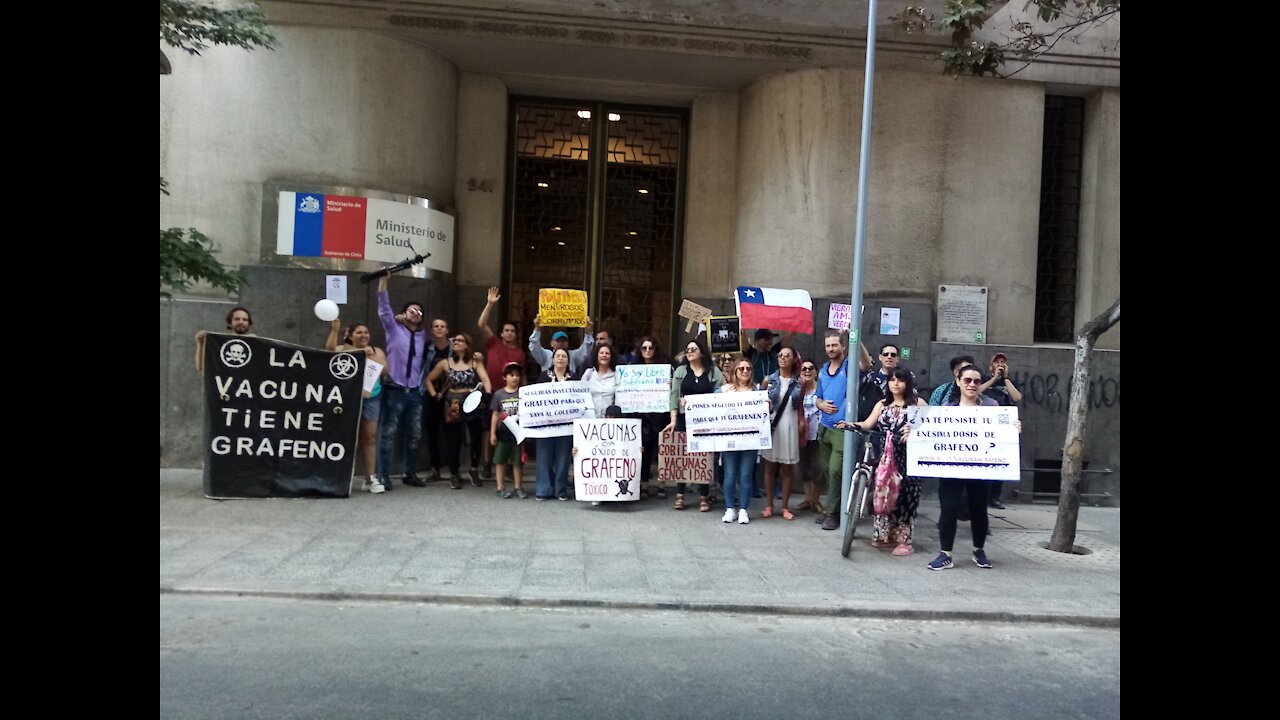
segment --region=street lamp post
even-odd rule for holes
[[[859,383],[858,363],[853,359],[859,355],[865,250],[865,234],[867,215],[867,182],[871,149],[871,135],[875,58],[877,0],[869,0],[863,104],[861,131],[853,265],[850,312],[850,326],[845,421],[850,422],[857,420],[857,391]],[[844,450],[841,474],[841,505],[835,509],[840,520],[840,530],[849,521],[842,509],[848,507],[852,470],[855,461],[854,433],[846,430],[844,434]]]

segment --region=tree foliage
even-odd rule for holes
[[[212,46],[221,45],[239,47],[249,50],[259,47],[271,49],[275,38],[268,28],[266,18],[257,3],[240,4],[223,8],[209,3],[190,0],[160,0],[160,40],[195,56]],[[160,229],[159,266],[160,296],[171,297],[164,287],[185,291],[197,282],[204,282],[237,295],[245,281],[243,272],[226,267],[216,258],[213,242],[196,228],[174,228]],[[170,74],[171,66],[162,49],[160,55],[160,75]],[[169,195],[166,181],[160,176],[160,193]]]
[[[221,9],[210,3],[191,0],[160,0],[160,39],[169,45],[196,56],[211,46],[234,46],[249,50],[259,47],[271,49],[276,37],[268,29],[266,17],[257,3],[247,3]]]
[[[940,54],[944,72],[955,77],[964,74],[979,76],[1008,77],[1014,75],[1051,50],[1062,40],[1080,34],[1120,16],[1120,0],[1027,0],[1023,12],[1033,11],[1040,23],[1057,23],[1047,30],[1028,20],[1011,19],[1006,41],[1002,43],[992,41],[980,42],[972,37],[994,11],[1005,4],[1005,0],[947,0],[944,5],[943,16],[939,18],[922,6],[908,6],[891,18],[907,33],[922,32],[936,29],[950,32],[952,46]],[[1000,70],[1009,59],[1023,64],[1017,69],[1005,75]]]

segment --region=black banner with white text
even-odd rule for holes
[[[323,497],[349,497],[360,420],[364,353],[331,353],[259,337],[208,333],[204,356],[205,434],[204,493],[211,498]]]

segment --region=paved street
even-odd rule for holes
[[[319,718],[702,718],[1119,718],[1120,695],[1119,630],[1031,623],[895,620],[602,608],[527,608],[364,600],[346,601],[164,594],[160,596],[160,717],[173,720]]]

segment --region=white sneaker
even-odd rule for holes
[[[385,488],[378,478],[374,477],[369,479],[367,486],[368,491],[372,494],[379,494],[385,492]]]
[[[371,488],[371,476],[365,476],[362,485],[361,489],[364,491],[369,491]]]
[[[727,508],[723,517],[722,518],[722,523],[730,523],[734,521],[738,512],[732,508]]]
[[[741,509],[738,514],[738,523],[744,525],[749,524],[749,520],[748,513],[745,509]]]

